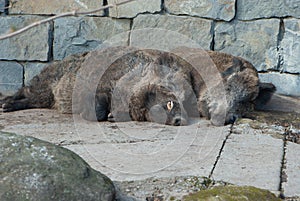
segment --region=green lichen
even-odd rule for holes
[[[198,193],[192,194],[184,197],[183,201],[281,201],[281,199],[277,198],[274,194],[266,190],[259,189],[254,187],[250,187],[244,186],[246,187],[230,186],[218,186],[220,187],[215,187],[211,189],[199,191]]]

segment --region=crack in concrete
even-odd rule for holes
[[[234,124],[233,123],[230,127],[230,129],[229,133],[224,140],[220,149],[218,156],[217,155],[216,160],[210,173],[208,177],[210,179],[212,179],[213,174],[216,167],[219,161],[225,146],[227,141],[233,132],[233,128]]]
[[[280,181],[279,188],[280,194],[280,198],[284,199],[285,197],[284,192],[283,183],[287,182],[287,175],[285,171],[286,169],[286,160],[287,144],[288,140],[287,137],[290,131],[290,130],[289,126],[288,129],[287,127],[284,133],[283,146],[283,151],[281,167],[280,174]]]

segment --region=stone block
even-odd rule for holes
[[[84,52],[96,49],[97,48],[104,43],[107,45],[128,45],[129,34],[130,26],[130,20],[122,19],[114,19],[103,17],[72,17],[68,18],[60,19],[55,20],[54,43],[54,60],[61,60],[65,57],[72,54]]]
[[[18,89],[22,87],[23,83],[23,66],[16,62],[0,61],[0,93],[5,96],[11,95],[17,91]]]
[[[134,19],[133,24],[131,35],[130,45],[140,47],[147,48],[151,48],[163,50],[169,50],[175,48],[179,46],[200,47],[204,49],[210,49],[212,41],[211,29],[212,23],[210,20],[206,20],[192,17],[179,16],[161,15],[139,15]]]
[[[237,3],[237,18],[241,20],[249,20],[265,18],[280,17],[286,17],[290,16],[295,17],[300,17],[300,0],[286,0],[280,1],[276,0],[260,1],[238,0]]]
[[[5,9],[5,0],[0,0],[0,13],[4,13]]]
[[[239,21],[234,21],[230,23],[226,23],[220,22],[216,24],[215,29],[215,50],[224,52],[232,54],[236,56],[240,56],[246,59],[252,63],[259,71],[264,71],[268,69],[276,69],[277,67],[279,55],[277,48],[277,38],[279,33],[280,23],[280,19],[271,19],[267,20],[261,20],[245,22]]]
[[[300,59],[300,19],[285,19],[284,21],[285,29],[285,33],[282,41],[281,44],[282,55],[284,60],[283,65],[283,70],[284,72],[295,73],[300,73],[300,65],[299,67]]]
[[[137,14],[142,13],[152,13],[159,12],[161,9],[161,0],[152,0],[148,1],[142,0],[137,0],[132,2],[118,6],[119,7],[112,8],[109,10],[109,14],[111,17],[124,18],[132,18],[136,16]],[[108,4],[122,2],[122,0],[108,0]]]
[[[287,181],[283,183],[284,196],[288,197],[300,197],[300,191],[299,187],[300,181],[300,160],[299,155],[300,149],[300,145],[293,143],[289,142],[287,143],[286,162],[286,167],[285,172],[287,177]]]
[[[19,1],[9,0],[14,3],[13,4],[12,8],[9,9],[10,14],[58,14],[66,12],[74,11],[75,10],[81,12],[79,11],[84,11],[93,10],[98,8],[102,6],[103,4],[102,0],[64,0],[63,1],[57,0],[53,0],[49,1],[45,0],[32,1],[24,0],[17,0]],[[95,13],[92,15],[103,15],[103,14],[102,10],[101,12]]]
[[[276,93],[292,96],[300,96],[300,75],[285,74],[272,72],[273,73],[264,73],[259,75],[261,81],[264,82],[269,82],[273,83],[276,87]]]
[[[42,71],[47,65],[46,63],[25,63],[24,66],[24,84],[27,85],[28,85],[31,79]]]
[[[232,134],[227,141],[223,151],[212,176],[216,180],[226,181],[233,184],[245,186],[252,186],[273,191],[278,191],[278,189],[280,182],[281,164],[283,155],[283,141],[261,133],[261,131],[253,129],[249,126],[242,125],[242,134]]]
[[[25,32],[13,37],[6,39],[0,41],[0,59],[11,60],[18,60],[27,61],[31,60],[46,61],[48,60],[49,49],[50,49],[48,41],[49,41],[49,36],[50,24],[48,23],[33,28]],[[17,30],[37,21],[44,19],[44,17],[36,16],[8,16],[6,17],[0,17],[0,35],[8,33]]]
[[[196,16],[215,19],[220,20],[228,21],[232,20],[235,16],[235,6],[236,0],[221,1],[209,0],[165,0],[165,5],[168,11],[169,12],[173,14],[184,14],[192,16]]]

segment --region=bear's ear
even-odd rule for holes
[[[167,104],[167,108],[169,112],[173,109],[174,105],[173,101],[169,101]]]

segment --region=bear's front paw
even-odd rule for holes
[[[2,106],[3,112],[9,112],[14,111],[13,105],[9,103],[3,103]]]

